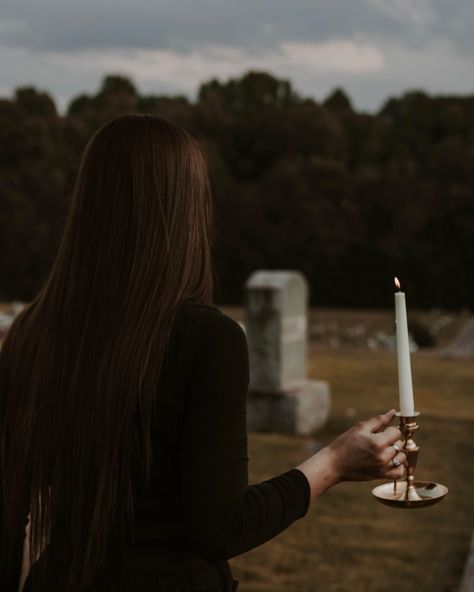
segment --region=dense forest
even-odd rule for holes
[[[215,206],[215,262],[218,279],[214,300],[220,304],[242,304],[244,282],[254,269],[298,269],[304,273],[310,285],[310,304],[352,307],[392,307],[393,275],[400,277],[410,306],[448,309],[471,308],[474,303],[474,96],[434,96],[416,90],[388,100],[376,114],[356,112],[343,89],[336,89],[322,103],[297,94],[289,81],[264,72],[250,71],[241,77],[223,82],[213,79],[202,84],[194,102],[183,96],[141,95],[131,80],[118,74],[105,76],[96,95],[81,94],[71,100],[64,115],[59,115],[53,97],[30,85],[17,88],[11,98],[0,99],[0,300],[31,300],[47,276],[55,256],[70,201],[81,153],[92,133],[107,120],[124,112],[144,112],[162,115],[181,125],[202,141],[209,157]]]

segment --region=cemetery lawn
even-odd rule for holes
[[[230,560],[233,573],[245,592],[452,592],[457,591],[474,527],[474,363],[465,359],[445,359],[434,351],[420,351],[411,355],[416,407],[421,413],[416,440],[421,447],[416,474],[417,479],[438,481],[448,487],[449,493],[443,501],[432,507],[410,510],[397,509],[382,505],[371,494],[372,488],[383,481],[341,483],[326,492],[311,505],[307,515],[265,544]],[[397,407],[396,359],[393,352],[319,349],[309,345],[309,375],[313,378],[329,380],[332,393],[332,416],[326,427],[309,437],[249,432],[249,482],[258,483],[296,466],[312,454],[307,447],[314,439],[325,444],[359,420]]]

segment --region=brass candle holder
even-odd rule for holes
[[[372,490],[372,494],[382,503],[395,507],[402,508],[417,508],[429,506],[437,503],[443,499],[449,491],[446,486],[437,483],[424,481],[416,481],[414,477],[414,472],[418,458],[419,447],[414,441],[412,437],[415,431],[419,429],[417,419],[420,414],[417,410],[412,416],[402,416],[400,410],[396,414],[400,421],[399,428],[403,436],[403,444],[401,450],[405,453],[407,460],[407,472],[405,480],[393,481],[377,486]]]

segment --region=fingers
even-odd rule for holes
[[[390,453],[393,455],[395,455],[395,453],[401,451],[403,447],[403,441],[400,439],[393,443],[387,446],[388,450],[392,452]]]
[[[380,455],[379,458],[382,464],[380,472],[381,478],[385,478],[393,480],[403,480],[406,476],[406,469],[407,459],[406,454],[402,451],[397,451],[389,444]],[[403,444],[400,439],[395,445],[400,446]],[[397,466],[396,467],[394,461]]]
[[[394,417],[397,410],[393,409],[386,413],[378,415],[368,419],[365,423],[367,428],[373,433],[375,433],[383,429],[390,424]]]
[[[380,463],[384,470],[388,470],[394,467],[392,460],[398,461],[402,464],[406,464],[407,458],[405,453],[402,449],[403,441],[399,439],[387,445],[385,444],[382,445],[378,442],[375,444],[377,452],[378,459]]]
[[[390,446],[390,445],[395,443],[402,438],[402,434],[400,429],[394,426],[389,426],[384,431],[373,435],[374,440],[382,447]]]
[[[389,452],[383,456],[383,461],[385,461],[383,467],[383,472],[386,472],[394,468],[396,468],[395,465],[406,465],[407,458],[404,452],[398,452],[394,454],[395,451],[389,446]]]
[[[403,441],[400,439],[395,442],[396,443],[391,443],[389,446],[393,449],[395,450],[397,447],[400,451],[402,449],[403,445]]]

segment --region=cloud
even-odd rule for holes
[[[29,25],[24,20],[12,18],[13,19],[3,19],[0,23],[0,33],[4,36],[20,33],[22,34],[29,31]]]
[[[196,45],[188,52],[179,52],[165,49],[149,50],[120,50],[90,53],[88,59],[104,70],[118,70],[130,73],[137,81],[172,82],[176,87],[188,92],[195,90],[199,82],[206,78],[217,76],[229,76],[250,69],[261,69],[289,76],[297,70],[301,73],[346,73],[368,72],[382,70],[384,63],[383,55],[376,47],[366,44],[360,44],[346,40],[335,40],[324,43],[309,43],[283,42],[272,50],[250,51],[244,48],[207,44]]]
[[[414,86],[433,92],[474,90],[472,55],[474,48],[472,0],[294,0],[198,0],[133,0],[82,0],[78,3],[61,0],[2,0],[1,55],[3,65],[0,92],[6,94],[19,85],[34,84],[50,91],[62,110],[73,95],[85,92],[95,92],[102,76],[109,73],[121,73],[130,77],[142,91],[160,94],[179,93],[194,98],[200,84],[212,78],[238,77],[250,69],[259,69],[290,79],[299,93],[321,99],[336,86],[344,85],[359,108],[374,109],[390,94],[398,94]]]
[[[151,84],[156,88],[166,88],[192,96],[196,93],[201,82],[212,77],[224,77],[235,76],[251,69],[266,70],[277,75],[290,77],[296,72],[304,78],[322,74],[367,73],[381,70],[384,65],[383,55],[375,46],[346,40],[335,40],[323,43],[282,42],[275,49],[265,49],[255,52],[245,48],[208,44],[196,44],[190,50],[183,52],[167,49],[136,49],[120,48],[101,50],[85,49],[74,52],[62,53],[49,51],[37,52],[22,48],[2,47],[3,56],[9,55],[8,62],[18,63],[22,72],[26,67],[32,72],[50,72],[50,81],[54,72],[58,78],[75,76],[80,77],[95,74],[97,78],[108,72],[119,72],[132,78],[137,85]]]
[[[50,91],[62,112],[72,97],[84,92],[95,93],[103,75],[113,73],[126,75],[135,83],[141,93],[166,94],[183,94],[194,100],[201,83],[215,77],[223,81],[231,77],[238,77],[251,69],[265,70],[276,76],[290,79],[299,94],[321,100],[336,86],[343,85],[351,95],[357,108],[376,110],[389,95],[397,95],[408,89],[421,88],[431,92],[472,92],[472,67],[470,58],[460,59],[448,43],[440,41],[423,50],[416,52],[393,43],[386,43],[383,52],[376,46],[363,42],[336,39],[323,43],[306,43],[282,41],[275,50],[264,49],[255,52],[244,48],[209,44],[197,44],[187,51],[164,49],[153,50],[120,48],[103,50],[83,50],[65,53],[4,47],[0,49],[7,63],[15,64],[0,93],[10,92],[6,82],[12,87],[23,85],[25,81],[35,81],[39,88]]]
[[[75,51],[80,48],[103,49],[115,47],[186,49],[198,42],[249,48],[272,47],[285,40],[316,43],[339,39],[364,38],[379,46],[384,39],[391,39],[412,47],[428,47],[434,41],[448,41],[456,49],[463,51],[468,47],[474,50],[474,38],[472,34],[474,12],[472,0],[293,0],[185,0],[133,0],[82,0],[78,2],[63,0],[2,0],[2,21],[22,22],[22,26],[2,30],[2,44],[40,50]]]
[[[418,29],[425,30],[431,26],[436,20],[436,15],[432,0],[369,0],[375,8],[392,20],[398,23],[402,23],[409,27],[414,27]]]
[[[312,43],[285,42],[281,43],[282,62],[289,67],[298,66],[314,72],[375,72],[383,69],[384,65],[383,55],[379,48],[371,44],[365,43],[359,43],[347,40],[335,40],[320,44]]]

